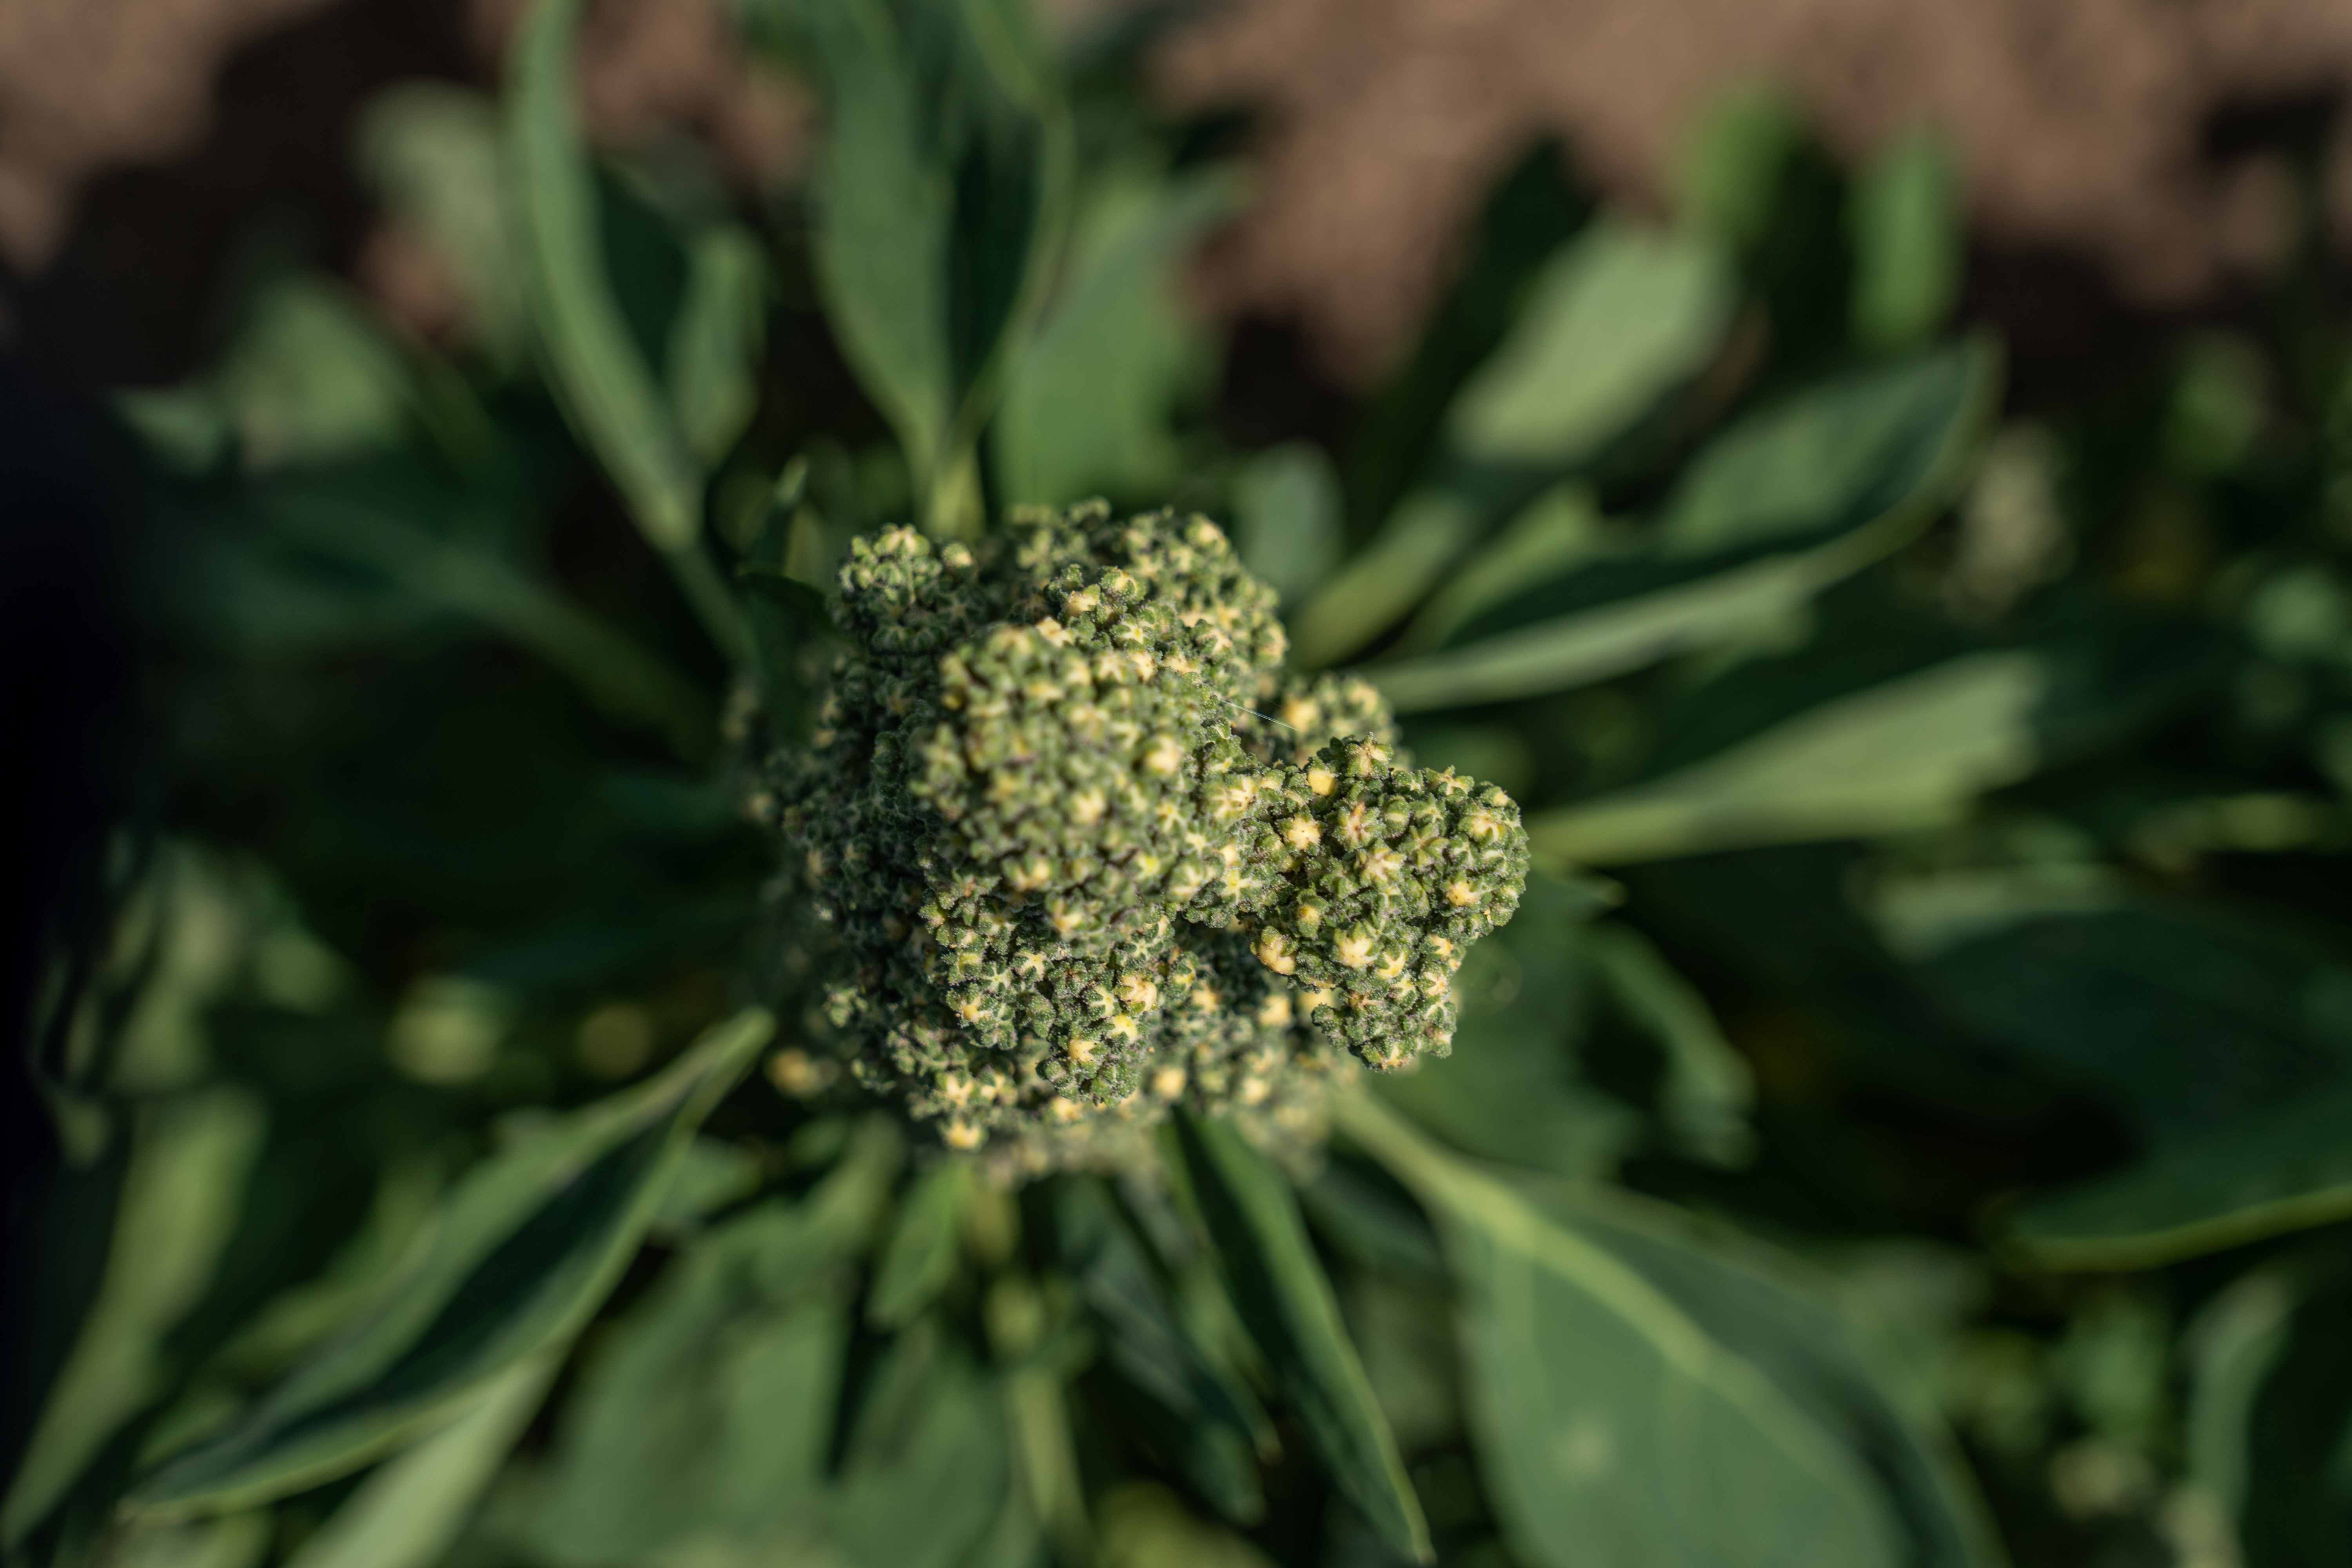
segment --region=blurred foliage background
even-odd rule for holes
[[[0,1545],[13,1563],[201,1568],[677,1564],[1759,1564],[2304,1568],[2352,1552],[2352,342],[2344,250],[2352,227],[2352,25],[2338,7],[2239,4],[1917,7],[884,0],[18,5],[0,11],[0,248],[9,262],[5,613],[25,923],[11,946],[10,1296]],[[1516,922],[1474,954],[1456,1054],[1345,1098],[1331,1149],[1275,1164],[1199,1129],[1152,1170],[996,1188],[856,1099],[807,1020],[770,844],[743,812],[745,726],[800,724],[827,636],[814,596],[853,533],[909,519],[944,535],[1091,496],[1206,511],[1281,592],[1298,664],[1362,670],[1399,710],[1416,756],[1501,783],[1524,805],[1542,869]]]

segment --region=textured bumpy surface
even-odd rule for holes
[[[1114,521],[1099,505],[1024,523],[976,552],[900,529],[857,542],[840,574],[835,619],[852,639],[811,742],[777,759],[773,798],[819,917],[838,934],[840,972],[824,1006],[857,1075],[965,1149],[1013,1133],[1032,1162],[1078,1156],[1102,1131],[1154,1121],[1174,1104],[1260,1115],[1294,1132],[1316,1120],[1317,1085],[1343,1048],[1380,1068],[1449,1049],[1454,1017],[1450,982],[1468,944],[1511,916],[1528,868],[1518,809],[1499,789],[1403,763],[1385,706],[1360,680],[1286,673],[1273,591],[1250,576],[1213,523],[1163,513]]]

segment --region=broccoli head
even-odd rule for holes
[[[1517,807],[1496,787],[1407,764],[1384,703],[1362,680],[1287,673],[1273,591],[1248,574],[1214,524],[1162,512],[1118,521],[1097,502],[1056,516],[1032,514],[976,549],[898,528],[855,542],[838,578],[835,619],[848,639],[813,734],[777,758],[772,796],[816,918],[838,935],[838,968],[823,1009],[849,1048],[852,1071],[964,1149],[998,1138],[1076,1148],[1107,1127],[1155,1121],[1173,1104],[1266,1116],[1293,1130],[1313,1119],[1317,1083],[1344,1050],[1381,1069],[1449,1048],[1454,1020],[1451,981],[1469,943],[1510,918],[1528,862]]]

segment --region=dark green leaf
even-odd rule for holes
[[[1229,1123],[1179,1116],[1178,1139],[1192,1192],[1219,1251],[1241,1314],[1335,1483],[1393,1547],[1423,1562],[1433,1558],[1428,1530],[1386,1420],[1380,1411],[1285,1177]]]
[[[2289,1231],[2352,1218],[2352,1090],[2340,1089],[2243,1117],[2214,1131],[2166,1145],[2122,1173],[2028,1204],[2009,1223],[2007,1237],[2036,1263],[2057,1268],[2145,1268]]]
[[[151,1516],[218,1510],[278,1497],[347,1472],[431,1426],[506,1368],[564,1342],[592,1313],[635,1252],[688,1136],[747,1068],[773,1028],[769,1015],[754,1009],[714,1029],[687,1056],[650,1082],[576,1115],[481,1166],[450,1194],[416,1264],[392,1284],[373,1310],[220,1435],[171,1459],[131,1490],[129,1506]]]
[[[822,89],[830,119],[815,180],[814,263],[830,320],[854,368],[895,428],[936,523],[970,523],[970,447],[994,407],[1006,349],[1034,307],[1063,222],[1068,161],[1067,130],[1042,51],[1019,10],[998,0],[947,0],[898,13],[877,0],[773,0],[757,9],[800,46]]]
[[[520,1363],[491,1382],[467,1409],[445,1426],[379,1468],[289,1559],[288,1568],[430,1568],[443,1562],[542,1401],[560,1358],[551,1353]]]
[[[951,1568],[973,1550],[996,1521],[1010,1482],[1007,1415],[994,1390],[961,1352],[919,1331],[893,1341],[859,1414],[832,1504],[833,1541],[855,1568]]]
[[[1622,1009],[1663,1047],[1668,1067],[1660,1110],[1669,1133],[1693,1156],[1723,1164],[1742,1164],[1753,1153],[1755,1136],[1748,1119],[1754,1100],[1753,1071],[1725,1037],[1705,998],[1643,935],[1628,926],[1613,922],[1598,925],[1582,934],[1581,942]]]
[[[1931,928],[1916,913],[1895,932],[1941,1005],[2001,1047],[2109,1100],[2158,1146],[2179,1146],[2190,1169],[2210,1168],[2181,1141],[2210,1133],[2221,1138],[2249,1113],[2286,1107],[2342,1082],[2352,1065],[2352,972],[2326,947],[2293,931],[2184,900],[2093,897],[2061,887],[2040,903],[1990,904],[1975,911],[1955,900]],[[2306,1132],[2298,1153],[2280,1148],[2290,1163],[2315,1149]],[[2226,1210],[2225,1188],[2215,1188],[2213,1200]]]
[[[1820,1426],[1864,1460],[1890,1496],[1912,1547],[1905,1561],[1925,1568],[1979,1568],[2004,1561],[1990,1516],[1935,1408],[1907,1401],[1862,1349],[1853,1325],[1842,1317],[1790,1261],[1733,1232],[1700,1226],[1673,1210],[1622,1194],[1561,1187],[1544,1195],[1543,1208],[1557,1223],[1604,1247],[1666,1296],[1724,1350],[1755,1366]]]
[[[1482,1471],[1515,1553],[1531,1563],[1575,1568],[1598,1561],[1634,1568],[1798,1563],[1815,1568],[1888,1568],[1916,1561],[1901,1510],[1865,1460],[1759,1365],[1727,1347],[1666,1291],[1606,1247],[1555,1221],[1511,1189],[1439,1151],[1367,1096],[1349,1096],[1340,1105],[1341,1126],[1416,1192],[1438,1220],[1461,1289],[1465,1371]]]
[[[1127,1227],[1112,1198],[1095,1179],[1072,1177],[1055,1188],[1055,1236],[1065,1262],[1103,1331],[1103,1355],[1118,1375],[1142,1395],[1141,1405],[1160,1418],[1149,1423],[1192,1483],[1227,1517],[1242,1523],[1256,1522],[1265,1507],[1255,1464],[1258,1446],[1272,1447],[1272,1430],[1244,1389],[1238,1388],[1185,1332],[1140,1244]]]
[[[2352,1289],[2337,1257],[2323,1252],[2264,1268],[2236,1281],[2210,1303],[2190,1330],[2194,1371],[2186,1434],[2192,1501],[2211,1508],[2225,1536],[2235,1536],[2245,1568],[2294,1568],[2337,1560],[2352,1532],[2352,1480],[2343,1458],[2352,1448],[2352,1347],[2343,1331],[2352,1309]]]
[[[605,270],[598,222],[596,191],[580,127],[573,61],[581,0],[537,0],[513,50],[507,124],[509,153],[520,195],[523,247],[532,310],[556,391],[584,441],[601,458],[648,540],[664,552],[682,551],[696,542],[701,527],[702,475],[644,357],[634,342]]]
[[[1479,537],[1486,521],[1477,503],[1447,489],[1433,488],[1408,494],[1381,530],[1286,621],[1291,634],[1293,660],[1302,668],[1318,668],[1346,658],[1404,616]]]
[[[1444,646],[1464,625],[1491,607],[1517,596],[1530,583],[1549,580],[1608,548],[1604,524],[1589,488],[1580,483],[1565,483],[1543,493],[1430,596],[1399,642],[1400,651],[1419,652]]]
[[[47,1394],[22,1464],[10,1482],[0,1517],[0,1536],[12,1549],[47,1514],[103,1445],[124,1423],[168,1391],[172,1366],[165,1353],[166,1336],[205,1292],[236,1228],[245,1174],[261,1148],[265,1114],[251,1096],[238,1089],[221,1089],[168,1100],[146,1109],[131,1122],[129,1157],[115,1205],[103,1276],[69,1354]]]
[[[1947,497],[1995,402],[1998,357],[1984,344],[1969,344],[1811,390],[1741,422],[1706,449],[1681,479],[1648,536],[1471,616],[1444,649],[1366,671],[1402,711],[1492,700],[1593,680],[1748,630],[1785,612],[1911,539]]]
[[[890,1329],[905,1325],[932,1302],[952,1279],[958,1259],[966,1203],[974,1175],[968,1163],[951,1158],[940,1160],[919,1178],[902,1202],[895,1228],[882,1255],[867,1303],[867,1320],[878,1328]]]
[[[688,1542],[728,1542],[750,1552],[811,1542],[823,1533],[820,1500],[850,1326],[840,1267],[867,1243],[884,1206],[901,1149],[888,1128],[871,1122],[858,1131],[840,1164],[801,1203],[766,1202],[693,1239],[642,1302],[601,1338],[563,1419],[546,1485],[529,1530],[533,1547],[562,1564],[626,1564],[654,1560]]]

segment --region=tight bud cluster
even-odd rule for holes
[[[1099,504],[1024,524],[976,550],[898,529],[856,542],[839,577],[835,618],[851,640],[810,743],[777,759],[773,795],[817,917],[838,932],[842,964],[824,1011],[850,1045],[852,1070],[966,1149],[1003,1135],[1084,1134],[1102,1121],[1152,1121],[1175,1103],[1301,1120],[1301,1099],[1342,1047],[1379,1068],[1449,1049],[1454,1019],[1451,981],[1469,943],[1510,918],[1527,871],[1527,846],[1517,806],[1496,788],[1403,763],[1384,703],[1361,680],[1287,674],[1273,592],[1249,575],[1213,523],[1162,513],[1114,521]]]

